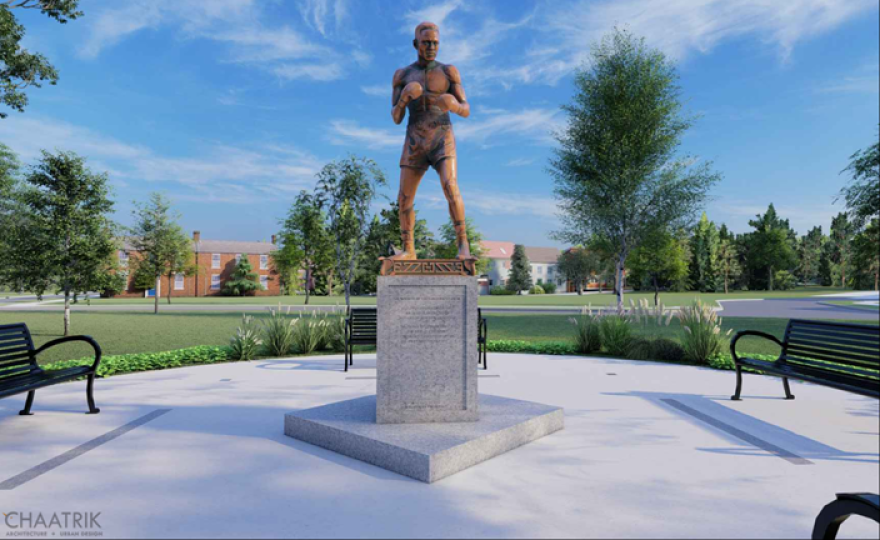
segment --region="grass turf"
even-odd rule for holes
[[[72,316],[72,333],[90,335],[97,340],[105,354],[119,354],[166,351],[199,345],[226,345],[241,321],[241,315],[232,313],[122,313],[74,312]],[[573,327],[567,315],[517,314],[493,314],[486,314],[490,340],[561,341],[572,339]],[[36,346],[61,336],[63,325],[62,313],[56,312],[0,312],[0,324],[23,322],[28,324]],[[783,319],[752,318],[724,318],[724,330],[731,329],[735,332],[746,329],[760,330],[782,338],[787,321]],[[86,344],[73,342],[50,349],[39,357],[40,363],[90,356],[91,350]],[[777,354],[779,349],[770,342],[751,337],[741,340],[739,350],[752,353]],[[669,327],[651,327],[648,332],[676,339],[681,333],[676,319]],[[254,315],[258,320],[267,315]]]

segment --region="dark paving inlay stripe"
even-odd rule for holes
[[[674,399],[661,398],[662,401],[675,408],[721,430],[730,434],[754,446],[773,454],[794,464],[801,465],[808,465],[813,464],[813,462],[739,429],[694,409]]]
[[[126,433],[171,411],[171,409],[158,409],[114,430],[104,434],[60,455],[50,459],[26,471],[0,483],[0,490],[11,490],[56,468],[87,452],[115,439]]]

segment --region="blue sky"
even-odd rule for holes
[[[748,220],[772,202],[800,233],[817,224],[827,231],[831,216],[842,209],[831,202],[847,178],[839,174],[853,152],[874,142],[878,127],[878,5],[876,0],[570,0],[541,1],[217,0],[82,0],[85,17],[62,26],[37,13],[17,11],[27,30],[25,46],[46,54],[62,74],[58,84],[31,91],[28,110],[0,121],[0,139],[31,163],[41,148],[74,150],[87,157],[92,169],[109,172],[117,203],[117,220],[129,225],[132,200],[144,200],[152,190],[171,196],[187,230],[201,229],[203,239],[268,240],[299,190],[313,187],[315,173],[327,162],[350,153],[374,158],[387,173],[389,198],[396,196],[404,128],[390,121],[391,79],[395,69],[415,61],[411,35],[415,24],[428,19],[441,25],[440,61],[458,66],[473,112],[468,120],[455,117],[460,183],[467,210],[486,238],[535,245],[560,245],[548,237],[558,224],[548,161],[554,145],[551,132],[566,123],[559,106],[572,97],[572,71],[587,58],[590,46],[616,25],[624,25],[677,61],[688,108],[703,116],[684,139],[682,151],[712,161],[724,177],[707,208],[710,218],[738,232],[748,231]],[[415,203],[435,231],[449,217],[435,173],[428,172]]]

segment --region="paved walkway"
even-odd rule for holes
[[[794,383],[795,401],[784,401],[779,380],[746,374],[743,402],[728,401],[734,385],[733,373],[698,368],[606,359],[492,354],[490,370],[479,378],[480,392],[562,406],[566,414],[565,430],[429,485],[287,438],[281,433],[284,412],[374,393],[375,361],[368,355],[356,356],[354,370],[343,374],[341,357],[300,358],[195,367],[114,377],[96,382],[96,397],[102,413],[85,416],[84,382],[73,382],[38,391],[32,417],[18,417],[23,395],[0,400],[0,509],[5,512],[96,512],[104,537],[593,537],[808,538],[817,512],[840,491],[878,491],[878,401],[821,387]],[[842,529],[841,537],[878,537],[875,523],[853,517]]]

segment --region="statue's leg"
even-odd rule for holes
[[[464,205],[457,182],[457,164],[455,156],[450,156],[437,163],[436,169],[440,177],[443,190],[449,206],[449,213],[454,225],[459,259],[467,259],[471,258],[468,239],[466,230],[465,211]]]
[[[422,169],[407,167],[401,167],[400,188],[398,198],[401,235],[404,252],[392,258],[399,260],[413,260],[417,258],[414,242],[414,237],[413,233],[415,222],[414,199],[419,185],[426,171]]]

